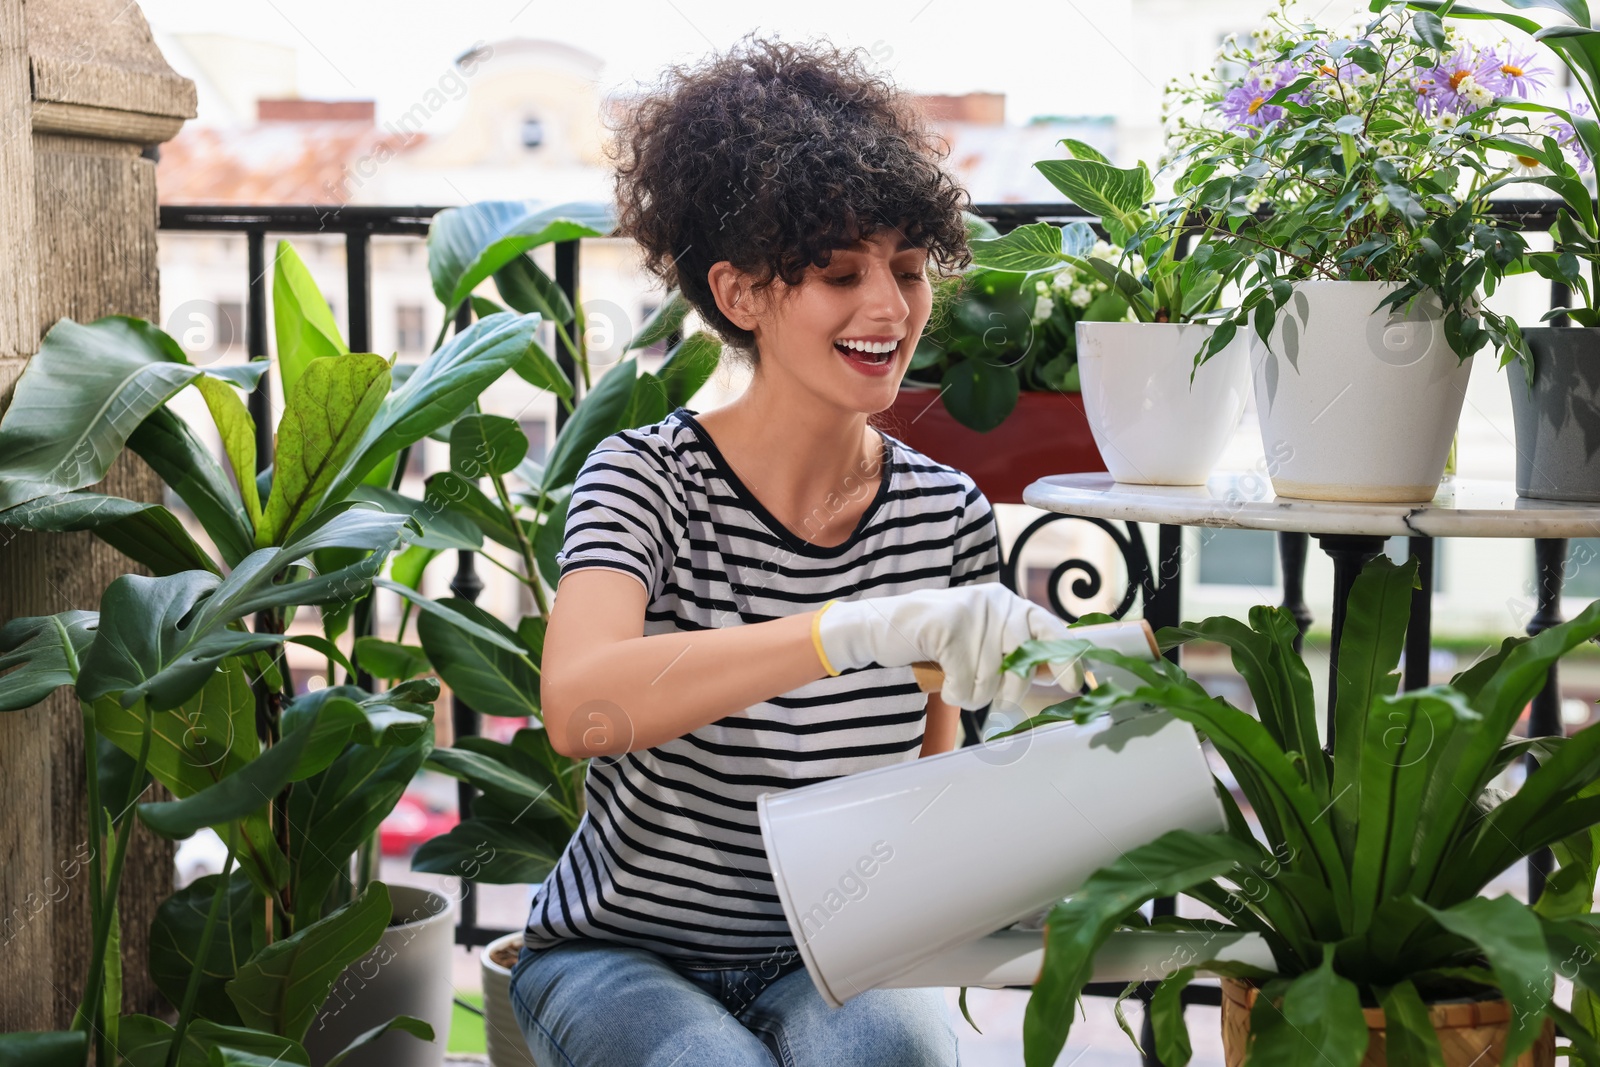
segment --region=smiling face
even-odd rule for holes
[[[770,384],[807,390],[839,408],[869,414],[889,408],[932,309],[932,288],[927,273],[928,250],[912,246],[898,231],[885,228],[848,249],[835,250],[827,267],[808,267],[800,284],[789,288],[780,279],[754,300],[725,261],[712,267],[709,277],[720,306],[735,324],[755,334],[760,356],[758,375],[771,378]]]

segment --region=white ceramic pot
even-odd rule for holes
[[[304,1043],[313,1067],[319,1067],[363,1033],[398,1015],[411,1015],[431,1024],[436,1039],[429,1043],[405,1032],[391,1031],[350,1053],[340,1067],[442,1067],[448,1040],[454,993],[451,977],[451,955],[454,943],[455,904],[444,895],[421,887],[390,884],[389,890],[393,919],[373,950],[344,970],[307,1033]]]
[[[779,900],[808,971],[824,1000],[833,1007],[967,941],[991,934],[1068,895],[1102,865],[1174,828],[1206,833],[1224,828],[1223,813],[1198,739],[1192,727],[1161,712],[1133,712],[1085,725],[1055,724],[925,758],[758,797],[758,817]]]
[[[1086,419],[1109,473],[1120,483],[1165,485],[1203,485],[1239,424],[1248,394],[1250,373],[1247,340],[1242,334],[1195,371],[1194,358],[1215,329],[1209,324],[1082,322],[1077,323],[1077,355]]]
[[[524,931],[518,930],[495,940],[485,947],[480,956],[487,1057],[491,1067],[537,1067],[513,1013],[510,992],[511,968],[500,965],[491,956],[505,946],[522,946]]]
[[[1254,388],[1269,476],[1277,495],[1320,500],[1423,503],[1435,497],[1459,419],[1473,360],[1459,361],[1446,339],[1438,299],[1419,300],[1410,308],[1373,310],[1399,283],[1352,281],[1299,281],[1270,334],[1270,348],[1251,332]]]

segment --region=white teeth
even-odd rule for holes
[[[898,342],[891,342],[873,343],[857,341],[848,341],[842,340],[835,343],[842,347],[863,352],[875,354],[881,354],[892,352],[897,346]]]

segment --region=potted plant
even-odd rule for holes
[[[1190,193],[1206,233],[1238,255],[1229,277],[1243,286],[1236,310],[1220,322],[1201,354],[1202,361],[1222,351],[1240,329],[1251,331],[1255,394],[1265,448],[1282,459],[1270,477],[1278,494],[1315,499],[1420,502],[1433,498],[1451,447],[1474,354],[1487,343],[1505,354],[1521,350],[1518,326],[1480,303],[1526,249],[1522,237],[1490,217],[1488,195],[1510,170],[1498,167],[1497,137],[1526,121],[1498,107],[1493,91],[1471,75],[1486,53],[1447,37],[1437,17],[1392,4],[1350,38],[1275,10],[1250,47],[1227,43],[1218,57],[1242,73],[1169,88],[1180,109],[1170,142],[1183,166],[1178,191]]]
[[[1216,327],[1197,320],[1217,312],[1224,274],[1242,255],[1234,248],[1201,241],[1186,260],[1177,258],[1189,207],[1188,197],[1153,205],[1154,184],[1146,167],[1115,169],[1105,157],[1081,141],[1063,140],[1071,159],[1038,161],[1035,166],[1073,202],[1098,213],[1114,243],[1136,251],[1117,256],[1101,254],[1104,242],[1086,251],[1078,234],[1042,223],[1021,227],[998,239],[972,242],[978,264],[1028,273],[1068,271],[1094,278],[1105,291],[1098,296],[1078,282],[1072,293],[1089,311],[1076,324],[1077,360],[1088,423],[1108,470],[1118,482],[1167,485],[1203,485],[1226,446],[1243,412],[1249,384],[1247,349],[1242,336],[1225,345],[1202,367],[1194,368],[1194,354],[1209,341]],[[1093,314],[1103,303],[1109,313]]]
[[[1021,271],[976,267],[935,282],[934,311],[917,346],[892,407],[871,421],[931,458],[969,473],[990,501],[1021,504],[1023,488],[1044,474],[1105,469],[1086,422],[1077,375],[1075,323],[1086,316],[1124,316],[1127,308],[1106,297],[1106,287],[1093,275],[1076,276],[1069,269],[1051,280],[1030,280]],[[1095,245],[1094,233],[1081,221],[1062,228],[1067,240],[1086,253]],[[967,233],[974,246],[1000,235],[987,221],[967,213]]]
[[[1341,678],[1326,752],[1308,669],[1294,649],[1296,622],[1282,607],[1255,607],[1243,622],[1222,616],[1160,632],[1163,647],[1199,638],[1226,644],[1255,701],[1254,716],[1212,696],[1170,661],[1140,662],[1070,640],[1026,643],[1006,658],[1004,669],[1030,672],[1037,663],[1078,655],[1123,669],[1125,678],[1051,707],[1015,729],[1149,708],[1173,715],[1202,731],[1228,766],[1260,826],[1251,826],[1226,787],[1217,782],[1229,829],[1219,834],[1168,833],[1102,868],[1048,916],[1043,968],[1025,1013],[1025,1058],[1030,1067],[1053,1063],[1068,1035],[1095,952],[1119,926],[1127,937],[1172,930],[1259,934],[1271,949],[1272,969],[1218,962],[1201,951],[1169,962],[1149,1008],[1161,1062],[1180,1067],[1190,1058],[1178,994],[1199,969],[1227,976],[1223,1029],[1230,1065],[1249,1052],[1250,1064],[1440,1064],[1550,1062],[1551,1021],[1587,1063],[1600,1062],[1593,1022],[1600,984],[1600,924],[1590,915],[1600,814],[1600,731],[1582,730],[1570,738],[1517,739],[1512,732],[1555,662],[1600,631],[1600,603],[1531,639],[1517,636],[1445,685],[1396,693],[1416,564],[1369,563],[1352,588],[1340,652]],[[1532,908],[1507,895],[1482,896],[1491,880],[1531,852],[1555,845],[1563,863]],[[1152,898],[1178,893],[1214,910],[1221,918],[1143,918],[1136,909]],[[1542,762],[1509,798],[1489,783],[1525,753]],[[1577,986],[1571,1011],[1552,999],[1558,972]]]
[[[1505,137],[1500,146],[1518,162],[1518,172],[1501,183],[1541,185],[1562,200],[1552,229],[1553,249],[1527,252],[1526,266],[1576,294],[1581,303],[1570,309],[1552,309],[1541,321],[1560,316],[1572,325],[1525,327],[1521,371],[1508,373],[1516,440],[1516,486],[1520,497],[1600,502],[1600,309],[1600,217],[1583,179],[1600,147],[1600,126],[1593,120],[1600,105],[1600,78],[1592,58],[1600,33],[1592,27],[1586,3],[1550,5],[1578,24],[1546,26],[1504,10],[1474,11],[1473,18],[1495,18],[1529,35],[1556,53],[1583,98],[1574,102],[1569,92],[1566,108],[1527,100],[1530,89],[1540,89],[1550,71],[1536,65],[1534,49],[1512,49],[1484,64],[1503,98],[1501,106],[1545,115],[1543,123],[1519,135]],[[1448,5],[1413,3],[1411,7],[1447,15]]]

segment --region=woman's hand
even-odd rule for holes
[[[813,617],[813,632],[826,668],[833,674],[871,664],[904,666],[921,661],[935,661],[944,672],[943,701],[973,711],[997,700],[1016,707],[1030,688],[1033,678],[999,670],[1004,656],[1027,640],[1071,637],[1067,624],[1048,610],[992,581],[972,585],[849,601],[831,601]]]

